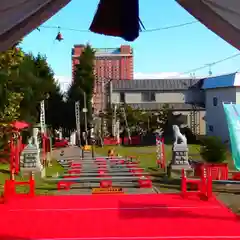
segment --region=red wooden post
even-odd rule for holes
[[[207,197],[210,198],[212,197],[212,176],[211,172],[209,172],[207,177],[208,179],[207,185],[208,183],[207,188]]]
[[[182,175],[181,188],[182,196],[185,197],[187,190],[186,175],[185,171],[186,170],[182,169]]]
[[[165,169],[166,165],[165,152],[164,138],[163,137],[161,141],[162,143],[162,168]]]
[[[12,135],[10,145],[10,178],[11,180],[13,176],[11,175],[14,174],[15,174],[16,168],[16,145],[14,143],[14,138]]]
[[[35,181],[33,175],[34,174],[30,174],[29,183],[29,195],[31,196],[35,196]]]
[[[200,185],[200,189],[199,189],[201,194],[204,195],[206,194],[207,190],[207,177],[208,173],[207,173],[208,171],[205,167],[203,164],[202,169],[201,173],[202,171]]]
[[[15,173],[18,174],[20,169],[20,162],[21,146],[21,136],[19,135],[16,140],[16,144],[15,157]],[[18,134],[20,134],[19,132]]]

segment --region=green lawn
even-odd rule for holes
[[[125,156],[137,156],[140,161],[140,165],[144,168],[156,168],[156,146],[140,146],[136,147],[124,146],[113,146],[115,147],[109,146],[104,146],[103,148],[99,147],[96,148],[96,153],[100,155],[106,156],[108,152],[108,150],[113,148],[117,154],[124,157]],[[194,155],[193,159],[194,158],[198,160],[200,159],[199,152],[200,146],[198,145],[189,145],[189,155]],[[171,161],[172,151],[172,146],[169,145],[165,145],[165,152],[167,161]]]
[[[36,185],[36,193],[39,194],[52,194],[55,192],[56,188],[56,184],[47,183],[42,180],[40,176],[36,175],[35,177]],[[5,180],[8,179],[9,179],[9,164],[0,164],[0,193],[3,192],[3,188]],[[55,174],[59,173],[60,176],[62,172],[63,174],[64,169],[56,162],[58,161],[53,160],[52,162],[52,166],[47,168],[46,171],[46,176],[49,177],[53,176]],[[16,191],[18,192],[22,192],[23,193],[28,191],[28,187],[26,186],[19,186]],[[16,181],[17,180],[23,181],[28,179],[27,178],[25,175],[24,177],[19,175],[19,176],[16,177]]]
[[[140,165],[144,168],[151,170],[150,169],[156,168],[156,146],[139,146],[135,147],[127,146],[104,146],[103,148],[99,147],[96,147],[96,153],[103,156],[107,156],[108,150],[113,148],[114,149],[116,154],[118,154],[123,157],[128,156],[135,156],[139,158],[140,162]],[[200,151],[200,145],[196,145],[190,144],[188,145],[189,151],[189,156],[194,160],[201,160]],[[167,162],[171,161],[172,155],[172,145],[165,145],[165,151]],[[229,154],[227,161],[229,163],[229,167],[230,169],[234,169],[233,162],[230,155]]]

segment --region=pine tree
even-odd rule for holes
[[[92,101],[94,86],[95,79],[94,74],[94,63],[95,53],[91,46],[87,44],[83,52],[79,58],[79,64],[76,65],[76,68],[74,74],[74,82],[70,88],[69,91],[69,96],[72,100],[76,101],[80,100],[80,104],[81,110],[84,106],[84,91],[86,94],[86,103],[88,111],[88,118],[91,122],[92,118]]]

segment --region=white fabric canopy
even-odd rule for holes
[[[63,7],[72,0],[0,0],[0,51],[4,51],[10,47],[40,25],[51,17],[56,13]]]
[[[207,27],[233,46],[240,50],[240,0],[175,0],[192,15],[196,18]]]

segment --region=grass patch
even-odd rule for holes
[[[108,150],[114,148],[116,154],[118,154],[124,157],[127,156],[137,156],[140,161],[141,168],[142,167],[148,169],[154,169],[157,167],[156,164],[156,146],[139,146],[135,147],[127,146],[113,146],[115,147],[109,146],[104,146],[103,148],[99,147],[96,148],[96,153],[103,156],[107,156]],[[200,146],[198,145],[189,145],[189,155],[197,155],[199,154]],[[168,145],[165,145],[165,151],[167,162],[171,161],[172,155],[172,146]],[[195,156],[197,157],[199,161],[200,156]]]
[[[39,173],[35,175],[36,190],[36,194],[40,194],[47,195],[54,194],[54,193],[57,188],[56,189],[56,184],[48,183],[44,182]],[[9,164],[0,164],[0,192],[4,192],[3,191],[5,180],[10,178],[9,168]],[[60,166],[56,160],[52,160],[52,166],[47,167],[46,170],[46,177],[50,177],[57,174],[57,172],[60,176],[64,171],[64,169]],[[17,190],[18,193],[25,193],[29,190],[28,186],[18,186],[16,190]],[[24,175],[26,176],[18,175],[20,176],[16,176],[16,180],[20,181],[24,181],[28,180],[28,176]]]
[[[57,189],[57,187],[56,183],[47,183],[39,176],[38,176],[35,178],[36,182],[36,194],[46,195],[50,195],[54,194]],[[62,167],[56,160],[52,160],[52,166],[47,167],[46,170],[46,177],[51,177],[58,174],[58,175],[62,175],[64,173],[64,169]]]
[[[156,146],[139,146],[135,147],[129,146],[105,146],[103,147],[96,147],[96,153],[102,156],[107,156],[108,150],[112,149],[112,147],[115,151],[115,153],[120,155],[124,157],[127,156],[135,156],[139,158],[141,167],[142,167],[149,170],[156,170]],[[202,160],[200,154],[200,145],[193,144],[189,144],[188,146],[189,150],[189,156],[194,160]],[[165,145],[165,151],[167,162],[168,164],[171,160],[172,156],[172,145]],[[228,154],[227,159],[228,164],[229,162],[229,167],[230,169],[234,169],[234,167],[232,159],[230,154]]]

